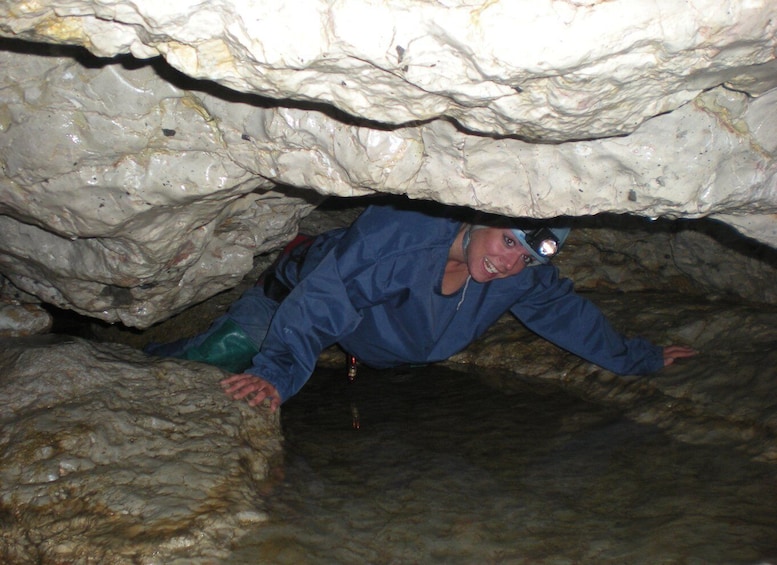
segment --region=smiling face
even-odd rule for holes
[[[510,229],[490,227],[484,227],[479,229],[472,230],[466,254],[466,260],[469,273],[475,281],[483,283],[491,280],[513,276],[519,273],[534,261],[530,253],[517,239]]]

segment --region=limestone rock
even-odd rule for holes
[[[217,383],[223,375],[218,369],[193,363],[151,360],[140,352],[115,344],[97,344],[74,338],[58,339],[51,337],[4,339],[0,348],[0,383],[4,400],[0,412],[0,508],[4,523],[0,537],[0,555],[4,563],[210,563],[225,556],[229,542],[241,535],[245,528],[265,520],[257,494],[258,482],[267,478],[273,461],[280,453],[280,428],[277,416],[228,399]]]
[[[49,303],[111,322],[120,321],[129,326],[144,327],[235,284],[253,265],[253,256],[278,246],[294,235],[298,220],[317,202],[314,192],[306,199],[267,191],[272,184],[234,163],[214,121],[192,96],[159,78],[151,65],[126,69],[121,61],[88,67],[71,58],[22,56],[3,50],[0,103],[3,176],[0,189],[0,270],[18,287]]]
[[[688,294],[690,299],[701,296],[740,300],[750,303],[777,304],[777,289],[773,283],[777,278],[777,250],[742,237],[723,223],[709,221],[687,222],[653,221],[631,217],[609,217],[603,218],[586,218],[573,222],[574,228],[564,247],[564,251],[554,261],[564,275],[574,281],[577,288],[585,291],[634,292],[657,291]]]
[[[687,344],[699,350],[699,355],[679,362],[655,374],[642,377],[620,377],[566,353],[516,324],[512,316],[506,316],[480,340],[450,360],[452,364],[471,363],[495,385],[509,391],[516,374],[525,379],[563,384],[564,388],[591,401],[624,409],[635,420],[656,425],[686,442],[733,445],[757,460],[777,461],[777,312],[773,307],[698,300],[675,294],[589,294],[619,329],[630,335],[641,335],[660,345]]]
[[[617,135],[633,131],[647,118],[676,109],[708,89],[725,83],[754,96],[774,87],[777,6],[769,0],[700,0],[690,4],[665,0],[649,3],[541,0],[528,5],[505,0],[486,3],[405,1],[392,3],[354,1],[332,2],[311,0],[295,3],[229,0],[213,3],[136,1],[48,0],[22,4],[8,0],[0,3],[0,33],[33,41],[82,45],[101,57],[130,52],[139,59],[161,55],[186,75],[213,80],[234,90],[335,106],[351,115],[386,124],[400,124],[449,116],[470,130],[547,141],[558,141]]]
[[[11,302],[0,302],[0,337],[15,337],[45,333],[51,329],[53,321],[52,316],[45,310],[38,305],[34,304],[22,304]]]
[[[140,65],[127,60],[82,62],[72,57],[45,56],[20,49],[0,51],[0,116],[3,175],[0,179],[0,269],[17,287],[49,303],[110,322],[145,328],[238,282],[251,267],[253,256],[276,248],[293,235],[301,218],[326,194],[353,195],[394,192],[516,216],[588,215],[607,210],[649,216],[691,217],[720,214],[753,237],[777,246],[777,233],[770,215],[777,207],[774,106],[777,88],[755,99],[718,87],[672,113],[652,118],[629,136],[552,145],[471,135],[442,120],[394,129],[341,121],[325,110],[264,106],[257,97],[241,96],[181,77],[160,64]],[[269,190],[279,185],[310,189],[303,194]]]

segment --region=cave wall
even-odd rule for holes
[[[659,218],[714,218],[769,246],[777,246],[775,152],[777,146],[775,28],[777,9],[771,2],[698,2],[692,5],[661,2],[637,8],[622,2],[538,2],[528,11],[508,1],[474,7],[467,4],[311,2],[293,8],[270,2],[223,2],[219,4],[51,1],[32,4],[0,2],[0,33],[6,37],[0,52],[0,143],[3,152],[0,182],[0,270],[14,287],[45,302],[103,320],[143,328],[233,285],[252,267],[253,257],[282,245],[323,195],[403,194],[515,216],[588,216],[604,212]],[[731,289],[742,285],[703,267],[685,267],[707,287]],[[774,275],[771,265],[749,270],[767,278]],[[696,247],[717,249],[715,239]]]
[[[691,443],[730,444],[758,461],[777,461],[775,388],[776,208],[777,3],[766,1],[633,2],[584,0],[482,3],[224,0],[220,2],[75,0],[0,3],[0,97],[0,336],[49,331],[51,320],[33,304],[40,301],[110,323],[102,337],[134,347],[53,336],[2,342],[0,361],[6,404],[0,440],[3,510],[9,524],[0,535],[0,554],[17,562],[92,559],[227,559],[231,542],[267,517],[255,507],[267,494],[255,491],[281,449],[278,420],[268,412],[233,403],[217,389],[222,372],[202,364],[150,358],[137,350],[141,340],[166,339],[205,326],[270,258],[264,255],[312,224],[327,194],[352,198],[388,192],[517,216],[575,216],[576,226],[557,265],[584,291],[606,291],[594,298],[619,327],[661,343],[691,344],[701,353],[648,379],[621,378],[562,352],[504,320],[449,364],[480,366],[508,392],[521,377],[560,386],[583,398],[628,411],[629,416]]]

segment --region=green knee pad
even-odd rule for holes
[[[252,358],[259,352],[259,348],[235,322],[228,320],[201,344],[188,350],[183,354],[182,358],[214,365],[226,371],[234,373],[241,373],[251,366]]]

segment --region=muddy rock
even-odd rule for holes
[[[224,376],[218,369],[194,363],[154,360],[124,345],[96,343],[69,337],[46,336],[3,340],[0,350],[0,384],[4,400],[0,412],[0,514],[3,526],[0,536],[0,558],[5,563],[212,563],[245,528],[265,520],[257,495],[261,482],[267,478],[280,453],[280,432],[277,416],[232,401],[223,394],[217,382]]]

